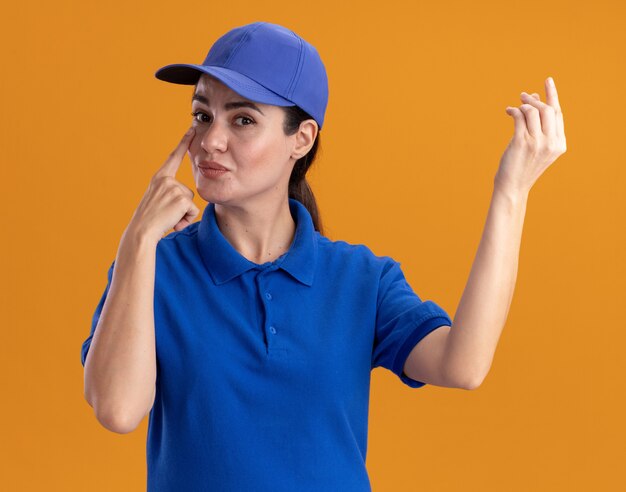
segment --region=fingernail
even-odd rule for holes
[[[548,80],[550,85],[553,86],[554,86],[554,81],[552,77],[548,77],[550,78]]]
[[[192,127],[187,130],[186,135],[190,135],[194,132],[194,128]]]

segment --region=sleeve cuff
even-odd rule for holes
[[[418,322],[416,327],[405,340],[395,359],[393,370],[400,378],[402,382],[412,388],[418,388],[424,386],[426,383],[415,380],[407,376],[403,371],[404,365],[411,351],[419,341],[435,329],[441,326],[451,326],[452,322],[448,316],[438,314],[434,315],[430,314],[431,317]]]

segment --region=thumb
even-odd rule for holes
[[[192,223],[195,218],[199,215],[199,210],[197,206],[192,202],[191,203],[190,207],[186,213],[174,227],[174,230],[179,231],[185,228]]]

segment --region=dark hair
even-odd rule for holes
[[[314,162],[319,144],[321,131],[318,131],[316,138],[311,148],[306,155],[297,160],[292,171],[289,181],[288,195],[302,203],[308,210],[312,218],[315,230],[319,231],[323,236],[323,230],[321,219],[313,192],[306,178],[307,171]],[[285,114],[285,118],[283,124],[283,128],[285,135],[293,135],[299,128],[301,122],[313,118],[298,106],[281,106]]]

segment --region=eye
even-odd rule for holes
[[[191,115],[197,120],[195,121],[202,122],[206,122],[204,121],[198,120],[197,116],[198,117],[200,115],[209,116],[205,114],[206,113],[199,111],[195,111],[197,112],[192,112]]]
[[[205,113],[201,111],[196,111],[191,113],[195,120],[201,123],[206,123],[210,121],[210,116]],[[244,115],[240,115],[234,118],[237,120],[242,119],[247,121],[249,123],[244,123],[237,126],[249,126],[255,124],[255,121],[251,118]],[[198,119],[199,116],[204,116],[208,119]]]
[[[236,120],[241,118],[242,119],[246,120],[250,122],[251,123],[242,125],[243,126],[249,126],[252,124],[254,124],[254,120],[253,120],[247,116],[241,115],[235,118]]]

